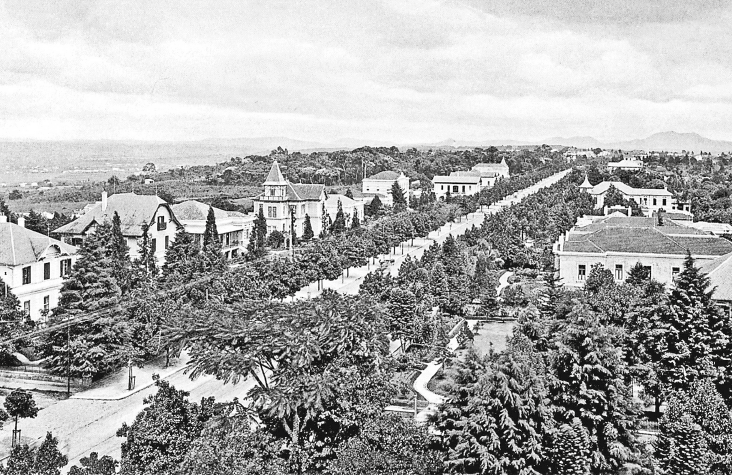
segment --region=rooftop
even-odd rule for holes
[[[370,176],[366,179],[373,180],[396,180],[402,174],[394,171],[383,171]]]
[[[471,175],[467,176],[435,176],[432,181],[435,183],[462,184],[479,184],[480,180],[480,175]]]
[[[0,265],[11,266],[22,265],[36,262],[45,255],[50,247],[55,247],[53,253],[68,254],[75,254],[78,249],[73,246],[51,238],[45,235],[35,232],[13,223],[4,222],[0,224],[0,240],[3,244],[0,248]]]
[[[612,186],[620,191],[624,194],[634,196],[643,195],[666,196],[671,197],[672,193],[665,189],[638,188],[634,188],[621,182],[615,181],[611,182],[603,181],[592,188],[589,192],[592,194],[601,194],[606,192]]]
[[[176,217],[180,220],[190,221],[199,220],[206,220],[208,215],[209,205],[195,200],[189,200],[173,205],[171,207]],[[214,217],[217,219],[221,219],[229,217],[229,212],[217,208],[213,208],[214,212]]]
[[[271,168],[265,180],[264,185],[270,185],[283,184],[287,182],[281,172],[278,162],[274,160]]]
[[[732,301],[732,252],[720,257],[702,267],[701,271],[709,275],[711,283],[711,287],[715,288],[713,296],[714,300],[719,300]]]

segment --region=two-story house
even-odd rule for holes
[[[88,234],[93,233],[97,225],[104,223],[111,223],[115,212],[119,215],[121,223],[121,229],[130,249],[130,258],[134,260],[140,256],[139,241],[143,234],[143,224],[149,225],[148,234],[155,258],[158,264],[162,265],[165,261],[165,252],[174,239],[177,228],[180,223],[175,216],[169,204],[157,196],[153,195],[139,195],[132,193],[120,193],[108,196],[106,190],[102,195],[101,201],[88,208],[82,215],[75,220],[53,231],[62,237],[63,241],[76,246],[80,245]]]
[[[634,188],[622,182],[614,181],[612,182],[604,181],[592,186],[585,176],[585,180],[579,188],[585,191],[593,197],[597,209],[602,209],[605,205],[605,199],[611,187],[615,188],[622,195],[625,200],[633,201],[638,204],[646,216],[651,216],[661,210],[679,215],[683,214],[691,217],[691,213],[688,205],[679,205],[673,197],[673,194],[666,189],[642,188]]]
[[[222,251],[227,259],[232,259],[244,254],[252,231],[255,215],[213,208],[216,227],[222,247]],[[202,246],[209,208],[207,204],[193,200],[189,200],[172,206],[173,212],[187,233],[191,234],[196,242]]]
[[[18,224],[9,223],[6,216],[0,216],[0,275],[10,291],[16,295],[27,315],[37,321],[57,306],[64,278],[69,274],[77,257],[77,247],[24,228],[24,218],[18,218]],[[5,290],[0,287],[0,293]]]
[[[383,171],[363,179],[362,184],[362,193],[367,196],[372,195],[378,195],[383,204],[392,205],[391,189],[394,183],[398,183],[403,192],[405,200],[409,203],[410,180],[402,172],[388,171]]]

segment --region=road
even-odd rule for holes
[[[116,459],[120,459],[120,446],[122,439],[115,436],[117,430],[124,422],[131,423],[142,408],[144,399],[157,391],[154,385],[120,400],[101,400],[69,399],[58,401],[41,410],[35,419],[22,419],[18,427],[22,430],[22,442],[37,447],[49,430],[59,439],[59,448],[69,459],[69,465],[65,468],[64,473],[81,458],[95,450],[99,455],[111,455]],[[250,380],[236,385],[225,385],[211,377],[202,377],[192,381],[181,371],[164,378],[176,387],[191,392],[190,400],[195,401],[213,395],[218,401],[228,401],[236,397],[243,399],[253,384]],[[485,213],[479,212],[462,218],[461,222],[449,224],[430,234],[430,239],[415,240],[415,246],[405,246],[403,255],[399,248],[390,270],[395,276],[403,259],[408,255],[418,259],[434,240],[441,242],[449,235],[459,235],[472,226],[481,224]],[[361,280],[373,266],[365,266],[358,269],[352,269],[350,278],[326,282],[325,287],[351,294],[357,293]],[[541,188],[556,182],[569,171],[565,171],[550,177],[529,188],[523,190],[492,206],[486,213],[493,213],[505,206],[520,200]],[[8,457],[13,424],[6,423],[0,434],[0,458]],[[303,288],[294,298],[309,298],[319,294],[312,283],[311,289]],[[137,381],[138,386],[144,385],[146,381]]]

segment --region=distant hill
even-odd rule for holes
[[[608,149],[618,149],[629,150],[638,149],[648,151],[673,151],[680,152],[684,150],[697,153],[701,151],[715,153],[728,152],[732,151],[732,142],[728,141],[715,140],[704,137],[696,133],[679,133],[670,131],[653,134],[646,138],[619,142],[603,143],[591,137],[572,137],[566,138],[556,137],[548,139],[544,143],[551,144],[573,146],[581,148],[591,148],[598,147]]]

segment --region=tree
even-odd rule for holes
[[[710,455],[700,426],[694,423],[690,416],[684,415],[677,421],[664,421],[661,425],[661,433],[656,443],[656,459],[659,464],[667,473],[677,475],[704,475],[709,473],[709,463]]]
[[[267,226],[263,211],[263,207],[260,206],[258,214],[253,223],[252,233],[247,248],[249,255],[252,258],[260,257],[264,252],[267,233]]]
[[[414,326],[414,321],[417,311],[417,303],[414,294],[408,290],[397,287],[392,289],[389,295],[388,300],[389,329],[394,339],[399,338],[403,347],[405,338],[412,338]]]
[[[368,215],[370,216],[377,217],[382,213],[383,205],[378,195],[375,195],[370,203],[368,207]]]
[[[638,262],[630,269],[626,278],[625,283],[631,285],[639,285],[644,284],[649,281],[651,277],[650,268],[645,266],[642,263]]]
[[[604,288],[616,285],[615,284],[613,275],[610,270],[604,268],[602,264],[599,263],[592,266],[589,274],[585,282],[584,291],[590,294],[595,294],[599,292]]]
[[[404,191],[401,187],[397,181],[394,181],[390,190],[390,193],[392,197],[394,206],[396,210],[402,210],[406,208],[407,204]]]
[[[35,450],[29,448],[28,445],[22,445],[18,444],[13,449],[8,460],[4,471],[3,472],[4,475],[28,475],[33,473]]]
[[[330,234],[342,234],[346,229],[345,215],[344,214],[341,201],[339,199],[338,203],[336,216],[330,228]]]
[[[16,219],[14,215],[9,208],[4,200],[5,199],[0,198],[0,216],[6,216],[9,223],[10,222],[14,222]]]
[[[179,226],[176,232],[175,238],[166,251],[166,257],[165,262],[161,268],[162,273],[161,278],[163,281],[175,284],[184,284],[190,282],[197,272],[197,259],[200,252],[200,248],[195,242],[192,235],[185,231],[183,227]]]
[[[215,213],[213,207],[210,205],[208,210],[207,215],[203,237],[203,247],[211,246],[214,242],[219,240],[219,237],[216,224]]]
[[[147,173],[155,173],[156,171],[156,167],[154,163],[150,162],[149,162],[145,164],[142,169],[142,172]]]
[[[345,193],[345,196],[351,199],[354,199],[354,196],[352,191],[351,188],[348,188]]]
[[[353,215],[351,221],[351,228],[352,230],[359,229],[360,227],[360,221],[358,215],[358,210],[354,208]]]
[[[149,223],[143,223],[141,227],[142,231],[141,237],[137,241],[139,249],[139,256],[134,262],[138,269],[142,274],[142,279],[149,280],[157,274],[158,270],[156,263],[155,251],[152,248],[152,243],[150,233],[150,227]]]
[[[88,457],[81,457],[80,462],[81,468],[75,465],[70,468],[69,475],[114,475],[117,473],[116,468],[119,463],[111,457],[107,455],[103,456],[100,460],[96,452],[92,452]]]
[[[129,254],[129,247],[126,239],[121,230],[121,219],[115,210],[112,221],[110,240],[107,246],[108,252],[113,266],[112,273],[120,289],[123,294],[127,293],[130,289],[132,285],[131,264]]]
[[[19,190],[15,189],[9,193],[8,199],[11,200],[18,200],[23,198],[23,195]]]
[[[121,475],[171,475],[176,474],[191,445],[200,435],[205,423],[215,414],[214,398],[202,398],[201,405],[187,401],[188,392],[179,390],[155,375],[154,377],[157,393],[144,399],[145,406],[130,426],[124,423],[116,435],[127,439],[122,444],[122,457],[119,470]]]
[[[18,431],[18,418],[35,418],[38,413],[38,409],[31,393],[21,389],[15,389],[6,398],[4,405],[9,416],[15,418],[15,424],[14,431]]]
[[[273,230],[267,237],[267,245],[272,248],[280,248],[283,244],[285,240],[284,236],[281,232],[277,230]]]
[[[565,423],[550,433],[550,443],[547,452],[547,463],[550,475],[585,475],[590,473],[591,455],[591,447],[589,435],[578,418],[574,418],[570,424]]]
[[[37,451],[35,455],[34,468],[33,475],[60,475],[62,467],[66,466],[68,462],[68,458],[59,451],[57,438],[53,437],[51,432],[47,432],[46,437]]]
[[[0,321],[6,322],[0,328],[0,335],[6,338],[16,337],[21,335],[28,330],[32,323],[21,307],[20,302],[13,292],[0,277]],[[15,351],[19,346],[24,344],[23,340],[17,342],[4,345],[0,348],[1,353],[9,354]]]
[[[207,273],[215,271],[223,271],[226,267],[225,257],[222,252],[222,244],[217,229],[214,209],[210,206],[208,211],[205,228],[203,236],[203,247],[200,255],[200,259],[202,266],[202,272]]]
[[[309,241],[314,237],[314,233],[312,227],[310,219],[310,216],[306,213],[303,228],[303,236],[302,236],[305,241]]]

